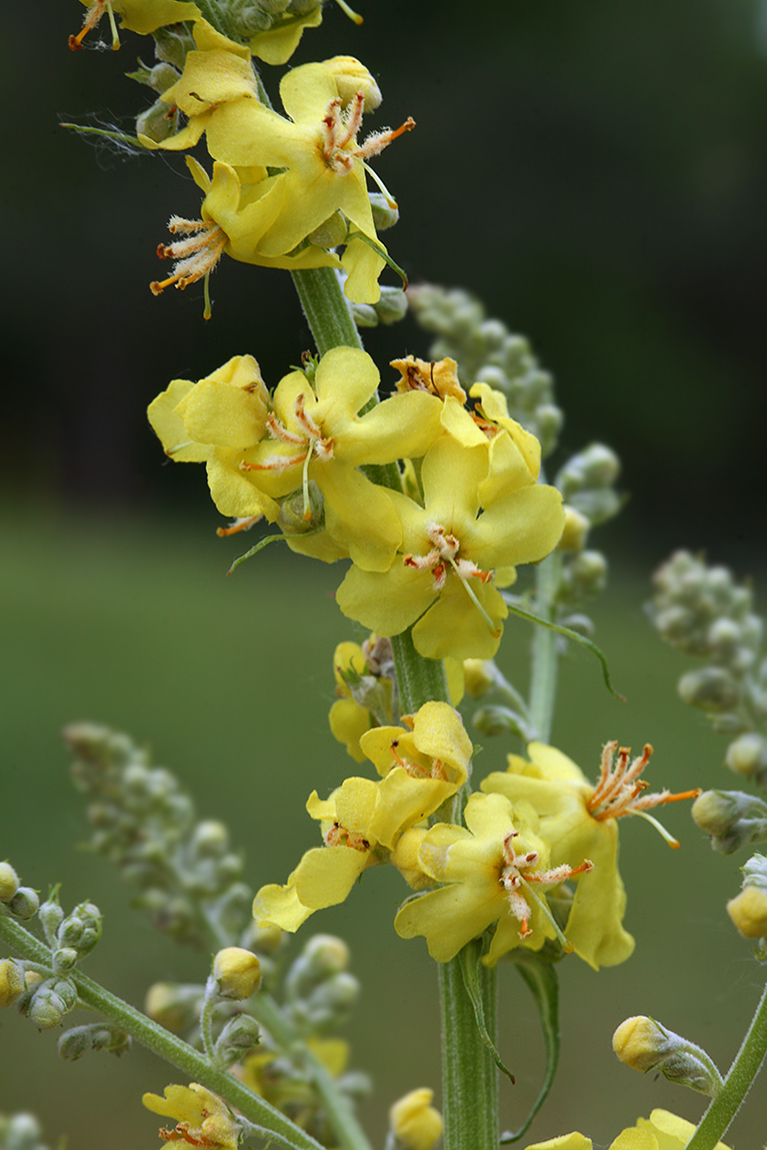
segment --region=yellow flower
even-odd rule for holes
[[[697,791],[673,796],[667,791],[648,796],[637,781],[653,750],[647,745],[642,756],[630,762],[630,751],[608,742],[603,751],[600,781],[596,787],[590,785],[578,767],[559,750],[534,742],[527,747],[529,761],[511,754],[507,772],[492,772],[481,785],[483,792],[501,794],[516,805],[521,799],[529,802],[540,817],[540,833],[550,845],[552,865],[577,865],[585,858],[591,859],[594,868],[581,876],[564,932],[578,955],[594,967],[619,964],[631,955],[635,941],[621,926],[627,898],[618,869],[618,816],[642,812],[659,803],[690,797]]]
[[[149,421],[161,441],[166,454],[176,462],[206,462],[211,495],[219,511],[226,516],[244,517],[263,514],[273,522],[280,509],[275,501],[248,482],[238,466],[245,449],[259,442],[266,432],[269,397],[256,360],[249,356],[237,356],[196,384],[186,380],[174,380],[165,391],[153,401],[148,410]]]
[[[200,9],[193,3],[182,2],[182,0],[81,0],[88,10],[85,15],[83,28],[77,36],[69,36],[69,47],[74,50],[82,48],[84,38],[99,22],[104,14],[108,12],[112,33],[112,46],[115,50],[120,47],[119,39],[114,18],[115,14],[121,15],[121,27],[142,34],[151,33],[159,27],[182,21],[197,20],[201,15]]]
[[[142,1100],[145,1107],[155,1113],[178,1120],[174,1130],[160,1129],[160,1137],[165,1141],[185,1141],[194,1147],[217,1148],[224,1150],[235,1150],[238,1144],[241,1128],[224,1102],[204,1087],[192,1082],[188,1087],[173,1085],[166,1087],[163,1098],[151,1093],[145,1093]]]
[[[267,259],[285,258],[317,230],[340,211],[351,226],[347,239],[353,251],[349,261],[342,261],[350,274],[344,289],[353,301],[375,303],[379,297],[376,279],[385,262],[362,241],[352,239],[357,232],[379,246],[367,189],[365,161],[414,124],[409,120],[399,130],[376,133],[360,145],[357,140],[366,96],[361,88],[345,109],[333,68],[316,62],[292,69],[283,78],[279,89],[289,120],[254,99],[230,99],[215,110],[208,123],[208,149],[213,158],[237,169],[279,169],[261,195],[272,195],[274,184],[280,188],[271,201],[280,207],[257,243],[260,256]],[[364,299],[357,297],[353,272],[357,263],[365,258],[372,265],[371,286]],[[371,254],[364,258],[364,247]]]
[[[693,1124],[662,1109],[653,1109],[649,1120],[640,1118],[635,1126],[624,1130],[610,1145],[609,1150],[684,1150],[696,1128]],[[592,1140],[574,1131],[573,1133],[527,1146],[525,1150],[592,1150]],[[730,1150],[725,1144],[719,1142],[713,1150]]]
[[[139,134],[142,144],[151,149],[180,150],[194,146],[207,128],[209,140],[215,143],[217,124],[227,104],[241,99],[258,100],[258,91],[249,48],[236,43],[220,33],[204,19],[198,19],[192,31],[197,48],[187,53],[182,74],[178,81],[162,94],[161,99],[173,108],[179,108],[188,118],[188,123],[181,131],[159,143]]]
[[[549,846],[538,834],[538,818],[528,802],[512,805],[502,794],[471,794],[464,811],[465,828],[447,824],[436,824],[424,834],[416,829],[403,836],[397,848],[407,855],[408,837],[418,838],[417,858],[421,871],[432,880],[446,885],[405,902],[395,918],[395,928],[402,938],[425,936],[430,954],[438,963],[450,961],[470,941],[497,922],[489,950],[482,960],[492,967],[503,954],[520,945],[536,950],[558,934],[543,897],[533,892],[535,886],[557,886],[574,872],[568,865],[549,870]]]
[[[325,526],[331,538],[348,552],[354,562],[366,570],[384,571],[389,567],[403,535],[388,491],[371,483],[358,469],[363,464],[388,464],[403,456],[422,456],[438,432],[439,402],[432,396],[414,393],[390,397],[364,414],[358,414],[375,395],[380,376],[370,356],[358,349],[339,347],[328,352],[319,363],[312,384],[301,370],[293,372],[281,380],[274,392],[268,423],[269,437],[241,454],[239,466],[244,479],[275,500],[306,487],[311,479],[316,483],[324,499]]]
[[[466,778],[471,746],[459,716],[448,704],[433,702],[422,707],[413,719],[413,734],[401,728],[379,728],[369,731],[361,740],[363,750],[373,759],[382,777],[377,783],[367,778],[350,777],[324,802],[313,792],[306,805],[311,816],[321,822],[325,846],[306,852],[285,886],[267,885],[257,893],[252,913],[260,926],[270,922],[294,933],[313,911],[343,902],[366,867],[386,862],[402,832],[425,819],[462,786]]]
[[[479,487],[488,474],[488,452],[482,445],[466,448],[450,436],[442,436],[424,456],[421,475],[425,507],[396,492],[389,494],[402,525],[403,540],[399,555],[387,571],[361,570],[358,564],[349,571],[336,596],[342,612],[383,636],[397,635],[413,624],[413,641],[420,654],[430,658],[492,658],[499,646],[503,620],[509,612],[493,580],[503,587],[512,581],[516,564],[538,561],[551,551],[559,539],[564,522],[560,495],[554,487],[532,484],[505,492],[480,514]],[[399,398],[434,398],[422,391],[411,391]]]
[[[276,23],[268,30],[258,33],[251,39],[249,47],[253,55],[258,57],[270,65],[281,65],[288,61],[296,49],[305,28],[316,27],[322,22],[322,12],[321,1],[317,6],[304,15],[299,16],[289,13],[275,17]]]

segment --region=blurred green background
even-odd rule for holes
[[[146,403],[175,376],[198,378],[235,353],[253,351],[272,385],[311,343],[286,275],[227,263],[214,278],[214,318],[205,326],[197,288],[154,300],[147,289],[170,212],[195,216],[200,200],[181,163],[157,157],[137,161],[70,137],[56,121],[87,117],[128,128],[145,95],[122,75],[151,51],[127,34],[120,53],[68,53],[66,36],[78,28],[83,8],[72,0],[44,0],[12,10],[2,78],[8,160],[2,189],[7,257],[1,341],[5,365],[0,620],[4,672],[0,719],[4,753],[1,857],[9,857],[32,886],[63,880],[65,901],[93,898],[107,914],[106,935],[87,968],[137,1004],[152,980],[203,978],[208,956],[187,954],[152,933],[107,865],[76,849],[86,835],[81,803],[70,787],[59,728],[84,717],[126,728],[182,776],[205,814],[226,819],[247,856],[251,884],[283,880],[316,833],[302,806],[310,790],[329,791],[351,766],[327,730],[333,646],[353,633],[331,601],[340,572],[267,553],[226,580],[223,575],[242,543],[218,540],[202,469],[166,466],[143,417]],[[386,100],[376,125],[415,116],[419,128],[382,156],[376,167],[401,202],[402,220],[386,241],[412,278],[466,286],[532,343],[555,376],[567,419],[560,459],[597,437],[619,450],[630,500],[620,520],[598,536],[615,563],[612,586],[594,613],[624,706],[607,696],[592,660],[577,652],[564,665],[555,742],[592,774],[605,739],[657,747],[648,776],[655,786],[729,785],[719,741],[676,699],[675,682],[687,663],[662,648],[642,616],[649,574],[674,546],[700,547],[757,578],[763,566],[763,353],[767,167],[767,24],[754,0],[594,0],[586,4],[359,2],[367,22],[358,30],[329,2],[323,29],[305,36],[295,63],[340,53],[359,55],[378,76]],[[759,971],[722,909],[739,885],[738,862],[716,857],[679,808],[663,819],[684,843],[676,853],[638,821],[622,828],[623,866],[637,955],[620,968],[595,974],[574,959],[562,964],[564,1060],[551,1100],[530,1138],[580,1128],[599,1144],[657,1104],[696,1118],[703,1100],[618,1067],[608,1045],[613,1029],[626,1015],[648,1012],[730,1062],[758,995]],[[350,939],[364,994],[349,1031],[357,1064],[377,1079],[366,1117],[380,1145],[390,1100],[416,1085],[438,1085],[435,979],[422,942],[402,943],[390,927],[402,886],[384,871],[369,874],[345,905],[313,921]],[[170,1072],[142,1051],[61,1064],[53,1041],[8,1010],[0,1018],[0,1110],[37,1109],[51,1143],[65,1132],[73,1149],[104,1142],[154,1146],[156,1120],[140,1108],[140,1092],[163,1089]],[[504,1121],[513,1125],[535,1095],[542,1067],[541,1044],[525,989],[512,971],[504,971],[503,1050],[519,1084],[504,1089]],[[364,337],[380,365],[405,352],[424,354],[429,343],[410,320]],[[764,1086],[754,1092],[727,1143],[749,1150],[767,1127]],[[516,622],[508,628],[500,662],[513,678],[526,661],[530,632]],[[498,767],[506,748],[486,738],[479,773]]]

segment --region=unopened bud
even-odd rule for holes
[[[44,981],[36,988],[28,1009],[28,1016],[40,1030],[49,1029],[59,1024],[65,1015],[73,1009],[76,1004],[77,996],[76,988],[68,980],[57,979]]]
[[[18,890],[20,883],[18,876],[13,867],[6,861],[0,863],[0,902],[5,903],[10,902]]]
[[[571,552],[581,551],[585,545],[591,523],[587,517],[570,505],[565,505],[565,522],[563,532],[558,545],[559,550]]]
[[[472,716],[473,726],[482,734],[488,736],[495,736],[505,733],[510,732],[524,741],[528,741],[529,730],[526,730],[522,717],[510,709],[500,705],[485,705],[477,709]]]
[[[58,1040],[58,1053],[64,1060],[75,1061],[89,1050],[106,1050],[119,1056],[130,1048],[131,1039],[122,1029],[109,1023],[103,1022],[71,1028],[64,1032]]]
[[[755,939],[767,937],[767,858],[756,853],[743,867],[743,889],[740,894],[728,902],[727,909],[729,916],[740,933],[746,938]]]
[[[700,829],[711,836],[712,847],[721,853],[728,854],[747,844],[767,840],[767,803],[757,798],[741,792],[715,791],[706,791],[695,800],[691,809],[692,817]]]
[[[392,205],[390,200],[381,193],[370,193],[369,197],[376,233],[389,229],[399,221],[399,208]]]
[[[323,62],[334,75],[338,92],[344,106],[350,104],[358,92],[362,92],[364,99],[363,111],[368,112],[374,110],[381,104],[382,95],[377,83],[366,67],[356,58],[349,56],[337,56]]]
[[[174,1033],[179,1034],[189,1029],[199,1017],[204,995],[204,989],[201,985],[160,982],[153,985],[148,990],[145,1003],[145,1011],[152,1020]]]
[[[23,921],[29,920],[35,916],[39,908],[39,896],[32,888],[20,886],[8,903],[9,909],[13,916]]]
[[[177,129],[177,118],[170,109],[168,103],[159,98],[136,117],[136,135],[146,137],[153,142],[158,144],[163,142],[175,134]]]
[[[0,1007],[7,1007],[13,1005],[26,989],[23,969],[18,963],[11,959],[0,960]]]
[[[725,761],[729,769],[742,777],[759,779],[767,775],[767,740],[760,734],[750,732],[742,735],[733,742],[728,748]]]
[[[221,822],[217,820],[204,820],[197,825],[191,838],[191,847],[196,857],[215,858],[225,853],[229,847],[229,839],[227,827]]]
[[[245,1053],[260,1043],[260,1032],[258,1024],[250,1015],[243,1013],[235,1016],[227,1022],[215,1044],[216,1061],[223,1067],[227,1068],[240,1061]]]
[[[380,288],[381,293],[378,301],[373,305],[378,321],[385,326],[391,325],[403,319],[408,309],[407,295],[401,288],[384,285]]]
[[[66,973],[72,970],[76,964],[78,959],[78,951],[70,946],[56,950],[53,954],[52,968],[58,973]]]
[[[668,1080],[689,1087],[710,1097],[716,1097],[722,1085],[721,1075],[705,1051],[646,1016],[635,1016],[624,1021],[614,1033],[612,1042],[614,1051],[621,1062],[640,1072],[645,1073],[652,1069],[659,1069]]]
[[[572,564],[572,576],[575,587],[581,596],[590,596],[598,594],[605,588],[607,576],[607,562],[602,552],[588,550],[580,553],[574,560]]]
[[[738,700],[737,686],[727,671],[719,667],[712,666],[698,670],[689,672],[682,676],[678,684],[678,691],[683,701],[692,706],[711,712],[732,710]]]
[[[330,976],[345,970],[349,964],[350,954],[348,946],[341,938],[327,934],[317,934],[312,937],[305,946],[302,957],[310,968],[313,975],[322,978]]]
[[[57,933],[58,942],[61,946],[74,948],[79,956],[83,956],[89,953],[96,945],[101,937],[102,929],[102,916],[98,907],[88,901],[78,905],[62,922]]]
[[[464,685],[466,694],[473,698],[478,698],[485,694],[493,688],[496,680],[494,663],[490,660],[484,660],[472,658],[463,660]]]
[[[39,907],[39,919],[48,943],[51,947],[55,947],[59,944],[58,934],[59,928],[64,918],[64,912],[59,902],[58,885],[51,892],[48,897]]]
[[[223,998],[238,1000],[246,999],[258,989],[261,977],[260,964],[256,955],[249,951],[239,947],[229,947],[221,950],[216,954],[213,964],[212,977],[216,984],[219,996]]]
[[[318,247],[327,249],[335,247],[346,242],[349,230],[347,223],[340,212],[336,211],[322,223],[317,226],[308,236],[310,243]]]
[[[390,1127],[395,1137],[397,1145],[405,1150],[432,1150],[442,1136],[444,1125],[441,1115],[431,1104],[433,1097],[433,1090],[421,1088],[410,1092],[392,1106],[389,1115]]]

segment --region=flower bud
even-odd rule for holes
[[[7,1007],[13,1005],[26,989],[23,968],[11,958],[0,961],[0,1007]]]
[[[154,1021],[174,1033],[180,1034],[192,1027],[199,1017],[204,997],[204,987],[194,984],[179,984],[160,982],[151,986],[147,993],[145,1003],[145,1012]]]
[[[686,704],[711,712],[732,710],[739,700],[737,686],[728,672],[723,668],[713,666],[686,673],[678,682],[678,693]]]
[[[731,771],[745,778],[752,778],[759,779],[767,774],[767,741],[762,735],[750,732],[742,735],[729,745],[726,756],[726,764]]]
[[[571,552],[581,551],[585,545],[591,524],[588,518],[569,504],[564,507],[565,521],[563,532],[558,545],[559,550]]]
[[[317,226],[308,236],[309,242],[315,246],[326,249],[333,248],[346,242],[349,230],[347,223],[340,212],[336,211],[322,223]]]
[[[345,970],[348,966],[350,958],[349,948],[341,938],[327,934],[316,934],[309,940],[304,949],[302,957],[306,962],[309,969],[314,977],[324,978]]]
[[[61,1058],[68,1061],[75,1061],[89,1050],[106,1050],[119,1056],[130,1048],[131,1041],[130,1036],[117,1026],[106,1022],[102,1022],[71,1028],[64,1032],[58,1040],[58,1052]]]
[[[248,1014],[242,1013],[236,1015],[226,1023],[215,1045],[216,1060],[222,1067],[227,1068],[240,1061],[245,1053],[260,1043],[260,1033],[258,1022]]]
[[[473,698],[478,698],[490,691],[495,684],[495,666],[492,660],[484,660],[472,658],[463,660],[464,685],[466,694]]]
[[[159,98],[136,117],[136,135],[146,137],[153,142],[159,144],[174,135],[177,130],[177,116],[172,113],[167,102]]]
[[[472,716],[473,726],[482,734],[488,736],[494,736],[510,732],[524,741],[528,741],[522,719],[517,713],[506,707],[499,705],[485,705],[477,709]]]
[[[433,1098],[433,1090],[421,1088],[407,1094],[391,1107],[389,1115],[390,1128],[395,1137],[397,1145],[405,1150],[432,1150],[442,1136],[444,1125],[440,1113],[430,1105]]]
[[[652,1069],[659,1069],[667,1079],[681,1085],[685,1085],[712,1098],[718,1094],[722,1084],[721,1076],[705,1051],[646,1016],[635,1016],[624,1021],[615,1031],[612,1042],[614,1051],[621,1062],[640,1072],[645,1073]]]
[[[7,1150],[44,1150],[42,1143],[42,1128],[34,1115],[24,1112],[17,1112],[9,1118],[0,1117],[0,1144]]]
[[[0,902],[5,903],[9,903],[16,893],[19,887],[19,878],[13,867],[6,861],[0,863]]]
[[[70,1012],[76,1004],[77,998],[76,987],[66,979],[44,980],[35,990],[27,1012],[29,1017],[40,1030],[49,1029],[58,1025],[66,1014]]]
[[[78,959],[78,951],[70,946],[56,950],[53,954],[52,966],[56,973],[66,973],[72,970],[76,964]]]
[[[95,947],[101,937],[102,929],[102,916],[98,907],[91,903],[87,902],[78,905],[62,922],[57,933],[57,939],[60,946],[75,949],[79,958],[86,955]]]
[[[51,892],[46,900],[40,906],[38,914],[47,942],[52,948],[58,946],[58,930],[64,918],[64,912],[60,905],[59,898],[59,889],[58,884]]]
[[[32,888],[20,886],[8,903],[9,909],[13,916],[23,921],[29,920],[35,916],[39,908],[39,896]]]
[[[221,998],[240,1000],[246,999],[258,989],[261,977],[260,964],[256,955],[249,951],[239,947],[228,947],[219,951],[214,958],[212,973],[212,977],[217,986],[218,993]]]
[[[382,103],[382,95],[377,83],[366,67],[356,58],[349,56],[337,56],[323,62],[334,75],[338,92],[344,106],[350,105],[357,93],[362,91],[364,98],[363,112],[367,113],[377,108]]]
[[[577,592],[582,596],[590,596],[598,594],[605,588],[607,576],[607,561],[600,551],[582,551],[574,560],[572,564],[572,577]]]
[[[742,792],[706,791],[695,800],[691,809],[692,817],[700,829],[711,836],[712,848],[728,855],[746,844],[767,840],[767,803]]]
[[[370,204],[377,233],[389,229],[399,221],[399,208],[392,205],[388,198],[381,193],[369,193]],[[391,290],[400,291],[400,289],[388,289]],[[382,292],[387,289],[382,288]]]

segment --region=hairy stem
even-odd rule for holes
[[[547,743],[550,738],[556,692],[558,664],[557,647],[557,634],[548,628],[536,626],[532,642],[532,662],[529,713],[532,724],[540,741]],[[554,551],[539,563],[536,574],[536,613],[547,621],[554,622],[556,611],[554,599],[561,575],[561,559],[558,552]]]
[[[333,268],[319,268],[292,272],[292,276],[305,316],[310,327],[320,356],[335,347],[342,346],[362,348],[362,344],[347,301]]]
[[[197,1082],[219,1095],[230,1105],[241,1111],[247,1120],[263,1131],[268,1131],[272,1142],[291,1150],[323,1150],[318,1142],[263,1099],[230,1074],[214,1068],[205,1056],[79,971],[74,971],[68,976],[76,986],[79,1000],[122,1029],[134,1039],[180,1070],[187,1080]],[[22,957],[50,966],[52,959],[51,952],[24,927],[5,916],[0,916],[0,937]]]

